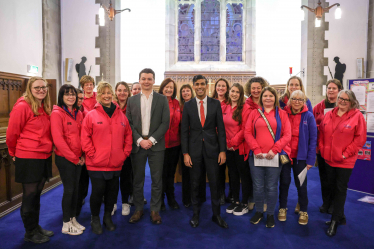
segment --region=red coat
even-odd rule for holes
[[[365,144],[367,131],[366,128],[366,123],[364,117],[358,109],[352,109],[340,117],[337,114],[339,108],[335,107],[332,111],[328,112],[319,127],[319,148],[321,152],[321,155],[330,166],[342,168],[354,168],[354,166],[358,156],[358,150]],[[344,154],[346,159],[342,158]]]
[[[306,104],[304,104],[304,106],[302,110],[297,114],[296,115],[292,115],[291,107],[287,105],[284,109],[289,115],[289,118],[291,126],[291,133],[292,135],[290,144],[291,150],[291,158],[297,158],[299,141],[299,133],[301,118],[301,114],[308,111],[308,108]]]
[[[52,153],[52,138],[50,128],[50,117],[45,112],[42,105],[38,111],[41,115],[35,115],[32,110],[30,105],[21,96],[17,101],[12,109],[6,134],[6,142],[10,156],[19,158],[42,159],[46,159],[50,157]]]
[[[283,149],[287,154],[290,158],[291,147],[290,149],[289,143],[291,140],[291,126],[286,112],[278,108],[282,126],[280,139],[275,143],[267,127],[265,122],[258,111],[252,111],[249,115],[245,128],[244,133],[244,137],[247,144],[250,150],[256,155],[260,153],[268,153],[271,149],[275,154],[280,153]],[[277,125],[275,119],[269,119],[270,115],[275,115],[275,109],[268,114],[265,113],[269,122],[272,127],[274,134],[276,131],[276,127]],[[263,134],[258,133],[260,132],[257,129],[262,125]]]
[[[179,101],[175,99],[171,99],[168,101],[169,105],[170,115],[170,119],[169,128],[165,134],[165,146],[166,148],[170,148],[175,147],[180,145],[180,131],[181,115],[181,111],[179,103]]]
[[[81,111],[78,111],[75,119],[70,115],[62,108],[56,105],[55,105],[52,112],[51,117],[51,129],[53,140],[55,147],[55,154],[65,158],[69,161],[77,165],[82,154],[81,141],[80,137],[81,133],[81,127],[83,119],[83,115]]]
[[[243,111],[242,116],[243,132],[243,136],[244,134],[245,125],[247,124],[247,120],[249,116],[250,113],[254,110],[256,110],[260,108],[260,106],[254,102],[251,96],[250,97],[246,99],[245,106],[246,106],[245,110],[246,110],[245,112],[243,107]],[[247,143],[245,141],[244,143],[244,151],[243,155],[245,155],[245,160],[247,160],[250,150],[250,149]],[[242,155],[241,153],[240,155]]]
[[[325,104],[325,100],[322,100],[321,102],[316,105],[313,109],[313,114],[315,118],[317,127],[317,131],[319,135],[319,126],[320,124],[323,120],[325,116],[324,114]],[[318,134],[317,141],[317,145],[319,144],[319,136]],[[317,153],[319,154],[319,146],[317,146]]]
[[[127,103],[126,101],[126,104],[123,109],[120,110],[126,115]],[[120,107],[117,101],[113,101],[113,103],[119,107]]]
[[[82,149],[86,155],[86,162],[87,170],[96,171],[120,171],[125,160],[130,155],[132,148],[132,132],[128,120],[117,105],[116,109],[111,118],[106,114],[101,104],[97,103],[92,111],[89,112],[83,121],[81,136]]]
[[[232,119],[233,112],[235,111],[237,107],[231,108],[231,104],[227,104],[222,106],[223,121],[224,121],[226,134],[226,143],[228,148],[229,148],[233,147],[235,150],[239,149],[239,154],[241,155],[245,155],[245,146],[246,144],[244,138],[244,130],[245,124],[244,119],[247,120],[247,117],[249,113],[249,106],[245,104],[244,105],[242,111],[242,122],[239,126],[239,122],[236,121]]]
[[[94,92],[93,93],[92,97],[88,98],[87,99],[84,95],[84,100],[82,104],[83,105],[85,110],[87,110],[87,112],[88,112],[94,109],[94,105],[95,106],[97,102],[96,98],[97,94],[98,93]]]

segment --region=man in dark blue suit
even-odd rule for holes
[[[212,220],[220,226],[224,228],[228,228],[227,224],[220,216],[220,206],[218,188],[219,164],[222,165],[226,160],[226,137],[222,114],[221,106],[219,101],[208,97],[206,93],[208,87],[207,80],[203,75],[196,75],[193,79],[193,87],[197,97],[185,103],[183,112],[181,128],[181,136],[182,152],[184,156],[184,162],[186,166],[191,167],[190,171],[191,183],[191,196],[194,214],[190,222],[191,227],[197,227],[199,223],[199,217],[201,204],[199,201],[199,186],[201,177],[206,177],[202,173],[205,166],[211,193],[211,198],[213,213]]]

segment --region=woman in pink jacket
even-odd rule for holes
[[[78,110],[77,101],[77,91],[75,87],[69,84],[65,84],[59,89],[58,102],[54,107],[51,116],[51,131],[55,147],[55,161],[60,173],[60,176],[64,187],[64,191],[62,200],[63,222],[62,233],[72,235],[81,235],[85,229],[85,227],[79,224],[76,219],[76,211],[77,207],[79,183],[82,165],[83,165],[85,161],[82,155],[80,136],[83,117],[82,112]]]
[[[362,114],[359,110],[359,105],[354,93],[350,90],[341,90],[338,95],[337,107],[326,114],[322,122],[319,126],[319,148],[322,157],[325,160],[327,176],[328,190],[335,189],[331,195],[334,208],[333,211],[331,221],[328,221],[329,227],[326,232],[328,236],[335,236],[338,224],[345,224],[346,220],[344,214],[344,208],[347,192],[348,182],[358,156],[358,150],[366,143],[366,122]]]
[[[119,188],[119,178],[124,161],[130,155],[132,147],[132,132],[128,120],[119,107],[112,103],[112,98],[114,94],[113,90],[110,84],[106,82],[100,82],[97,89],[97,103],[92,111],[88,113],[83,122],[81,138],[82,148],[86,155],[86,164],[92,185],[92,192],[90,200],[90,205],[92,217],[91,224],[93,232],[100,235],[102,231],[99,214],[103,195],[105,205],[103,222],[108,231],[114,231],[116,227],[112,222],[111,215],[115,202],[116,204]]]
[[[31,77],[28,82],[26,87],[26,91],[22,97],[18,99],[11,112],[8,127],[6,134],[6,142],[10,156],[12,157],[15,165],[15,181],[22,184],[23,191],[21,211],[21,216],[26,232],[23,240],[35,243],[43,243],[49,241],[48,237],[53,236],[53,232],[42,229],[39,224],[40,200],[40,196],[45,183],[52,175],[52,140],[50,128],[50,97],[46,80],[40,77]]]

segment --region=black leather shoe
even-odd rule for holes
[[[218,215],[213,215],[212,217],[212,221],[216,223],[218,225],[223,228],[228,228],[228,226],[226,222]]]
[[[220,198],[220,205],[224,205],[226,202],[225,194],[222,194]]]
[[[346,219],[345,215],[340,219],[339,224],[340,225],[346,225]],[[331,220],[325,222],[326,225],[330,225],[331,224]]]
[[[191,203],[184,203],[184,206],[187,208],[191,206]]]
[[[338,222],[334,220],[332,220],[328,229],[327,229],[326,233],[329,237],[333,237],[336,234],[337,230]]]
[[[102,234],[103,230],[102,232],[102,227],[100,221],[100,217],[98,216],[91,216],[91,226],[93,233],[98,234],[98,235]]]
[[[199,224],[199,216],[198,214],[194,214],[191,220],[190,221],[190,225],[194,228],[196,228]]]
[[[328,208],[322,205],[323,206],[319,207],[319,211],[322,213],[327,213]]]
[[[24,240],[29,242],[38,243],[36,244],[44,243],[50,240],[48,236],[43,235],[39,233],[38,228],[35,228],[34,230],[30,232],[26,232],[24,238]]]
[[[166,209],[166,207],[164,201],[162,201],[161,206],[161,211],[165,211]]]
[[[173,200],[168,201],[168,205],[173,209],[175,210],[180,209],[179,205],[176,201],[175,199],[171,199]]]
[[[112,223],[111,212],[105,212],[104,215],[103,219],[103,223],[107,230],[109,231],[113,231],[116,229],[116,225],[114,225],[113,221]]]
[[[54,234],[54,232],[52,231],[47,230],[43,229],[39,224],[37,228],[39,233],[43,235],[48,237],[52,237]]]

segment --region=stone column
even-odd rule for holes
[[[324,58],[324,49],[328,47],[328,42],[325,38],[325,32],[329,27],[328,22],[325,22],[325,15],[322,16],[321,27],[315,28],[315,14],[304,8],[305,14],[305,19],[302,23],[301,28],[301,70],[305,69],[305,75],[301,75],[306,91],[307,96],[311,101],[313,106],[320,102],[324,97],[322,94],[322,87],[327,81],[327,76],[324,75],[324,67],[328,65],[328,58]],[[317,7],[317,2],[313,0],[302,0],[300,4],[313,8]],[[321,0],[322,4],[322,8],[329,5],[325,0]]]
[[[244,28],[245,26],[244,35],[245,39],[243,43],[243,61],[244,59],[246,65],[250,66],[250,70],[255,71],[256,69],[256,0],[245,0],[243,6],[243,20],[245,20],[245,23]]]
[[[194,48],[194,53],[195,63],[199,63],[201,59],[201,4],[202,0],[196,0],[195,5],[195,21],[194,25],[195,25],[194,39],[195,43]]]
[[[56,79],[56,88],[59,89],[62,83],[61,52],[61,19],[60,4],[60,0],[42,0],[42,14],[43,36],[43,70],[42,74],[43,78],[50,79]]]
[[[176,1],[166,1],[165,30],[165,67],[167,71],[172,65],[176,64],[177,58],[178,48],[176,47],[177,35],[177,15],[179,7],[176,3]]]
[[[374,0],[369,0],[369,5],[368,24],[368,33],[367,52],[367,64],[366,77],[369,78],[374,78],[374,34],[373,30],[374,24],[374,17],[373,19],[374,11]]]
[[[221,62],[225,62],[226,60],[226,15],[227,11],[226,4],[226,0],[220,0],[220,60]]]

